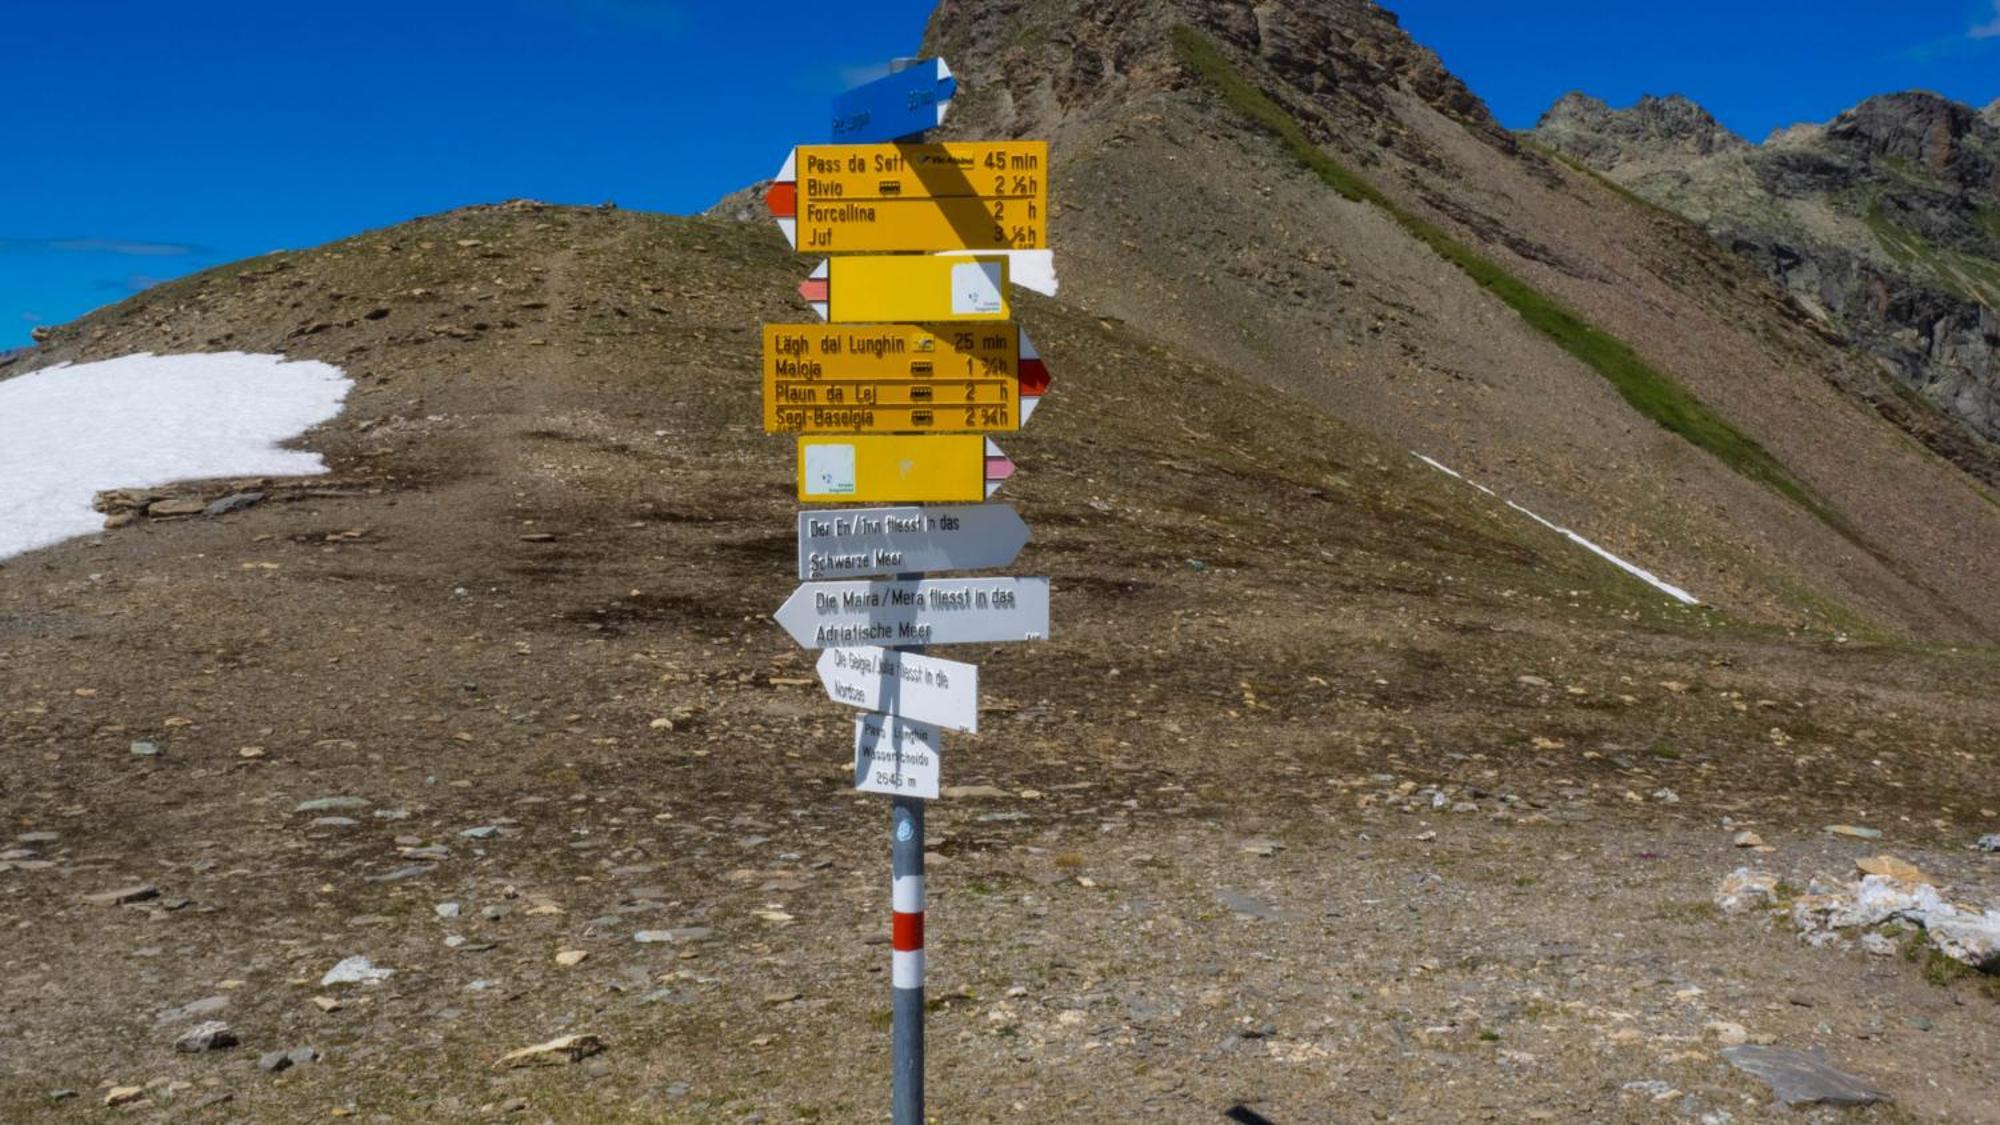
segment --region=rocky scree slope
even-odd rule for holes
[[[1787,624],[1983,638],[2000,624],[1986,591],[2000,584],[2000,510],[1986,482],[2000,482],[1991,453],[1939,457],[1950,423],[1901,394],[1901,385],[1796,307],[1779,288],[1695,228],[1515,138],[1381,7],[1361,0],[1315,3],[944,0],[933,17],[924,47],[948,56],[963,80],[948,135],[1050,137],[1054,145],[1054,235],[1066,300],[1245,377],[1271,383],[1401,448],[1426,453],[1735,613]]]
[[[1756,263],[1814,317],[1856,342],[1907,387],[1987,441],[2000,440],[2000,108],[1975,109],[1926,92],[1907,92],[1871,98],[1828,123],[1782,129],[1755,147],[1732,135],[1686,98],[1649,98],[1620,111],[1579,93],[1566,96],[1547,113],[1530,136],[1644,196],[1699,223],[1725,245]]]

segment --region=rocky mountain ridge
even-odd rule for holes
[[[2000,182],[2000,102],[1982,111],[1928,92],[1913,91],[1872,97],[1823,125],[1802,125],[1776,132],[1761,145],[1709,142],[1713,118],[1686,98],[1647,99],[1620,111],[1581,95],[1569,95],[1552,107],[1530,135],[1533,140],[1700,224],[1726,246],[1757,264],[1812,316],[1865,350],[1903,385],[1986,441],[2000,440]]]

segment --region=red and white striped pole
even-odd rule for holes
[[[924,989],[925,967],[924,936],[924,800],[900,796],[892,798],[892,1118],[894,1125],[922,1125],[924,1098]]]

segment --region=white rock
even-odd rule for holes
[[[375,966],[367,957],[358,955],[344,959],[326,973],[320,982],[322,986],[355,983],[375,983],[394,975],[395,970]]]
[[[1777,900],[1777,875],[1740,866],[1723,879],[1714,897],[1715,904],[1726,913],[1734,914],[1774,906]]]
[[[1987,971],[2000,971],[2000,910],[1989,909],[1982,915],[1959,914],[1926,916],[1925,925],[1931,939],[1943,953],[1968,965]]]

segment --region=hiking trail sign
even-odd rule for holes
[[[766,203],[790,243],[799,250],[841,253],[937,252],[959,250],[1035,250],[1047,247],[1047,142],[1038,141],[995,142],[798,146],[787,158],[766,195]]]
[[[938,727],[965,732],[977,732],[978,666],[877,646],[823,649],[815,669],[831,700],[870,712],[898,715]]]
[[[764,430],[797,436],[797,496],[802,504],[870,505],[807,509],[798,515],[798,585],[774,617],[803,648],[822,650],[815,667],[831,701],[858,709],[853,747],[855,789],[891,797],[891,1114],[894,1125],[923,1125],[924,1117],[924,803],[940,796],[942,730],[977,732],[979,669],[917,651],[928,645],[1034,641],[1050,635],[1050,584],[1047,578],[931,575],[1009,566],[1027,542],[1029,530],[1010,506],[985,503],[1016,468],[987,435],[1024,427],[1050,386],[1049,369],[1013,317],[1009,288],[1014,264],[1023,263],[1030,286],[1053,293],[1054,271],[1048,248],[1048,144],[1034,140],[927,143],[923,133],[941,124],[958,84],[941,58],[892,63],[889,74],[840,95],[832,109],[832,144],[801,145],[789,152],[765,199],[790,245],[828,255],[798,290],[825,324],[765,324],[761,365]]]

